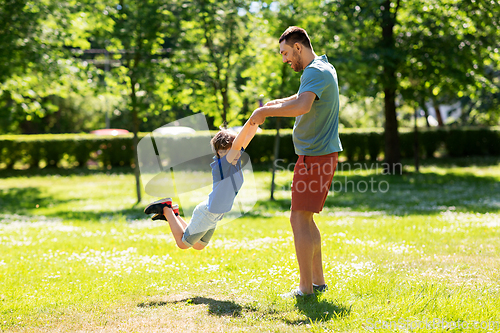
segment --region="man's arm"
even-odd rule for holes
[[[262,107],[255,110],[249,120],[251,124],[255,124],[259,125],[263,123],[266,117],[296,117],[304,114],[309,112],[316,97],[316,94],[312,92],[307,91],[300,94],[297,98],[293,99],[289,99],[283,103],[279,103],[272,105],[267,105]]]
[[[264,106],[269,106],[278,104],[293,100],[297,99],[298,95],[296,94],[292,95],[292,96],[280,99],[273,100],[266,103]]]

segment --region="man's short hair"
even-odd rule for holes
[[[284,39],[286,44],[292,47],[295,43],[299,43],[308,48],[312,50],[312,47],[309,36],[305,30],[299,27],[293,26],[289,26],[281,36],[279,40],[280,45],[281,43]]]

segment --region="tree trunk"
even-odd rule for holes
[[[430,128],[430,124],[428,119],[429,115],[429,113],[426,105],[424,100],[423,99],[420,103],[420,105],[422,108],[422,109],[424,112],[426,123],[426,127],[429,128]]]
[[[395,95],[395,91],[391,89],[385,89],[385,99],[384,97],[385,105],[385,120],[386,118],[385,126],[385,173],[394,174],[401,174],[400,139],[399,141],[398,124],[396,114]]]
[[[418,133],[417,118],[418,114],[418,110],[419,109],[415,108],[414,113],[414,152],[415,168],[415,172],[419,173],[419,148]]]
[[[223,124],[227,124],[227,113],[229,109],[229,100],[227,88],[227,82],[228,78],[226,78],[226,81],[223,88],[221,89],[221,93],[223,101],[223,111],[222,116]]]
[[[433,100],[433,105],[435,110],[437,122],[439,127],[443,127],[444,125],[443,119],[441,114],[440,109],[439,103],[435,100]]]
[[[384,1],[382,13],[382,46],[385,51],[383,58],[383,83],[384,87],[385,131],[385,173],[392,174],[401,174],[401,169],[400,144],[398,130],[398,123],[396,113],[396,105],[395,101],[398,85],[396,75],[398,61],[393,29],[396,22],[396,14],[393,16],[390,10],[391,6],[391,0]],[[399,8],[399,0],[397,6]]]
[[[280,137],[279,131],[280,129],[280,122],[281,118],[277,117],[279,118],[276,118],[276,133],[274,145],[274,154],[273,163],[272,176],[271,187],[270,200],[274,200],[275,180],[276,166],[277,168],[276,162],[279,158]]]
[[[139,163],[137,151],[138,143],[138,132],[139,128],[137,106],[137,98],[135,88],[135,82],[131,77],[131,87],[132,85],[131,94],[132,107],[133,129],[133,139],[134,161],[134,171],[136,183],[137,203],[141,203],[141,193],[140,174]]]

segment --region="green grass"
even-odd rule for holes
[[[384,176],[380,169],[362,170],[354,165],[339,167],[335,180],[351,187],[346,191],[338,191],[328,197],[325,209],[316,219],[322,233],[325,274],[330,290],[315,302],[299,302],[281,299],[278,294],[289,290],[299,282],[292,235],[288,220],[290,200],[288,188],[293,174],[287,171],[278,173],[276,201],[268,202],[270,173],[264,170],[255,172],[258,202],[251,213],[218,228],[210,245],[203,251],[177,249],[166,223],[150,221],[141,211],[154,198],[145,195],[140,205],[135,205],[134,177],[127,169],[104,172],[81,170],[1,171],[0,196],[0,331],[84,331],[139,332],[165,331],[256,332],[284,332],[365,331],[391,324],[392,330],[413,326],[414,331],[429,331],[429,327],[417,328],[419,321],[434,325],[435,318],[449,322],[468,321],[470,331],[484,331],[474,327],[474,322],[497,325],[492,331],[500,331],[500,160],[492,158],[428,161],[417,175],[410,166],[401,177]],[[371,182],[376,185],[388,183],[388,192],[352,191],[352,187]],[[442,322],[436,331],[444,331]]]

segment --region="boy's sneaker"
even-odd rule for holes
[[[155,214],[152,218],[153,222],[155,220],[162,220],[167,221],[166,217],[163,215],[163,211],[161,214]],[[177,204],[173,204],[171,208],[172,208],[175,215],[178,216],[179,216],[179,205]]]
[[[154,202],[150,204],[144,209],[144,213],[149,215],[150,214],[154,213],[159,214],[163,214],[163,208],[166,207],[172,208],[172,199],[170,198],[165,198]]]
[[[172,205],[172,207],[173,211],[176,216],[179,216],[179,205],[177,204],[176,204]]]
[[[167,221],[166,217],[162,214],[155,214],[152,218],[153,221],[158,220],[162,220]]]
[[[328,286],[325,284],[321,285],[317,285],[313,284],[313,289],[315,293],[323,293],[327,291],[328,290]]]

